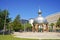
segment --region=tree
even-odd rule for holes
[[[51,28],[50,26],[49,31],[51,31],[52,33],[53,29],[54,23],[52,23],[50,24]]]
[[[11,20],[11,18],[9,18],[9,14],[8,10],[0,10],[0,29],[1,31],[4,27],[5,24],[5,29],[8,25],[8,24]]]
[[[15,31],[19,31],[21,28],[20,17],[20,15],[17,15],[13,22],[13,28]]]
[[[57,21],[56,26],[60,27],[60,17]]]
[[[53,27],[54,25],[54,23],[51,23],[50,26]]]

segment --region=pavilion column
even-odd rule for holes
[[[43,27],[44,25],[42,23],[42,32],[44,32],[44,28]]]
[[[56,26],[54,24],[53,29],[53,31],[56,32]]]
[[[35,30],[33,26],[32,28],[32,32],[36,31]]]
[[[46,26],[47,25],[43,24],[43,32],[46,31]]]
[[[46,30],[48,33],[48,24],[46,24]]]
[[[33,24],[32,28],[32,32],[35,32],[35,26]]]
[[[35,31],[38,32],[38,24],[36,24],[35,27]]]
[[[43,33],[44,31],[48,32],[48,24],[43,24]]]

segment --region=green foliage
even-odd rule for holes
[[[54,23],[51,23],[50,26],[53,27],[54,25]]]
[[[15,31],[19,31],[21,28],[20,17],[20,15],[17,15],[13,22],[13,28]]]
[[[60,27],[60,17],[57,21],[56,26]]]
[[[9,22],[8,27],[6,28],[10,29],[11,32],[13,29],[13,22]]]
[[[23,32],[24,28],[24,24],[21,24],[20,30],[21,29]]]
[[[32,28],[31,24],[27,23],[25,24],[25,28],[27,31],[31,31],[32,29]]]
[[[8,24],[11,20],[11,18],[9,18],[9,14],[8,10],[0,10],[0,30],[2,30],[4,26],[4,21],[5,23],[6,22],[5,26],[6,25],[7,28]],[[6,16],[6,21],[5,21],[5,18]]]

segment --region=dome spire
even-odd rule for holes
[[[41,12],[40,8],[38,12]]]
[[[41,12],[42,13],[40,9],[39,8],[38,15],[41,16]]]

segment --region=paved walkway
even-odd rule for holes
[[[52,32],[21,32],[23,33],[18,32],[14,32],[15,37],[23,38],[27,38],[38,39],[60,39],[60,33]]]

